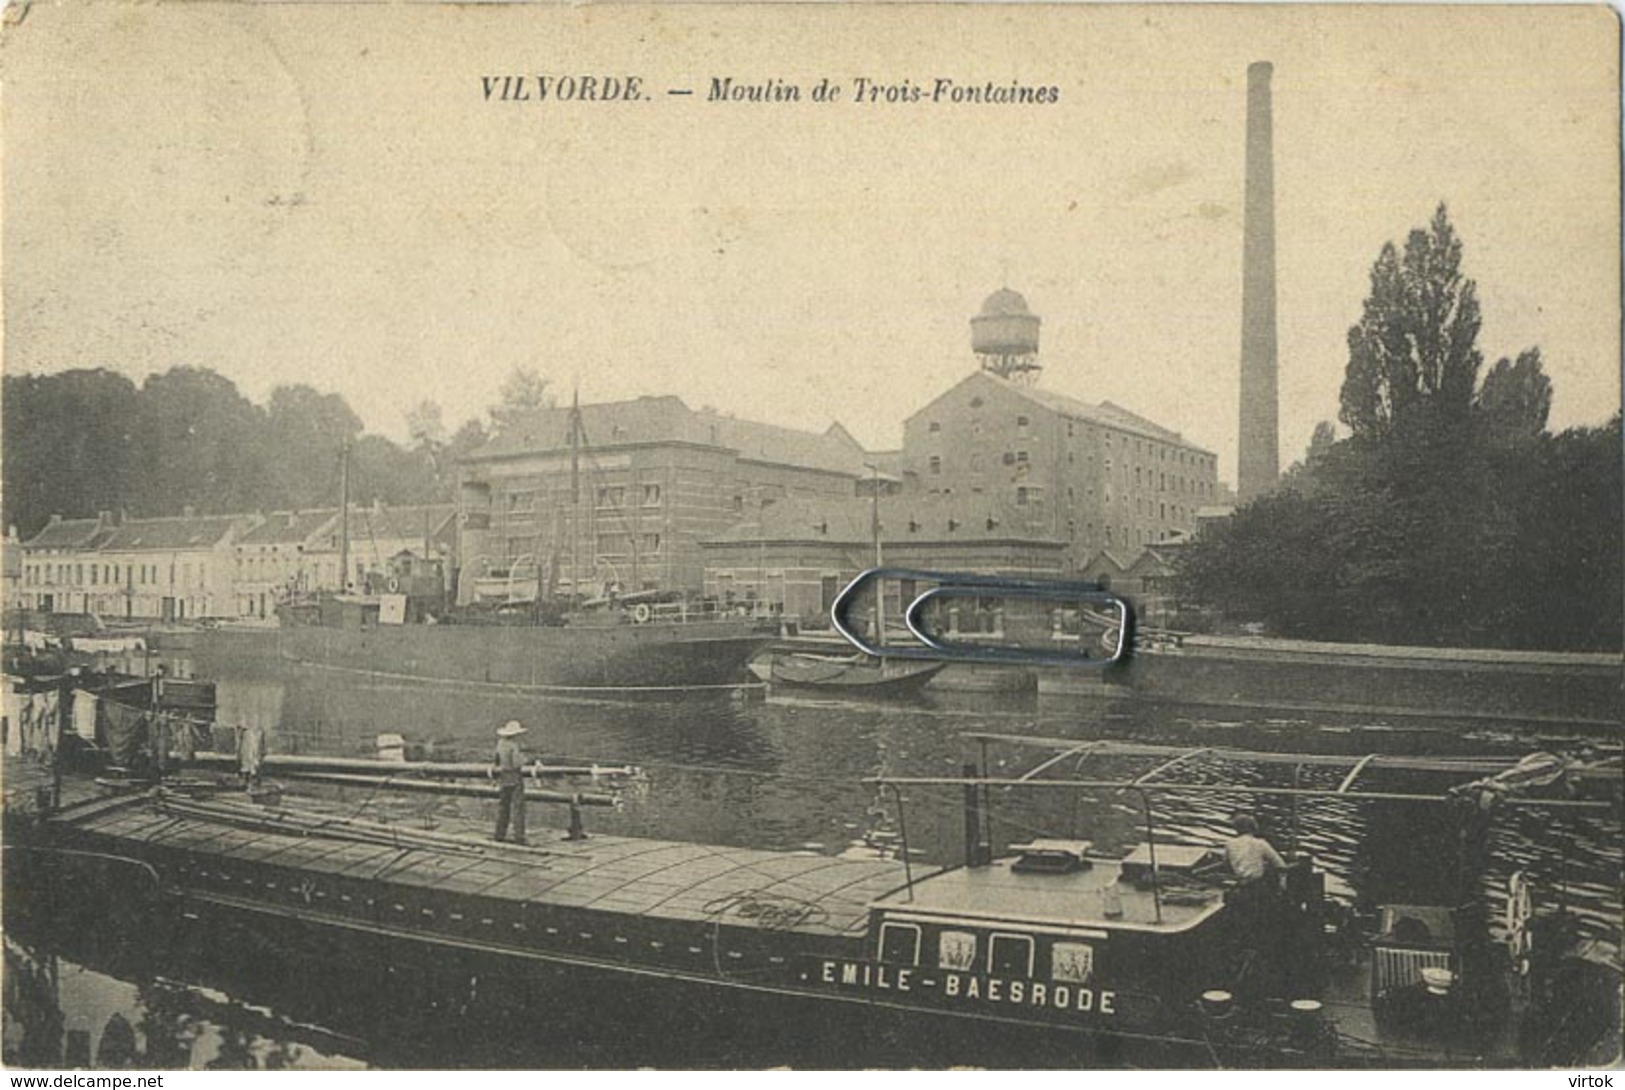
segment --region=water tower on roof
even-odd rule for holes
[[[985,370],[1009,380],[1026,384],[1035,383],[1042,366],[1038,360],[1040,318],[1029,311],[1026,301],[1020,294],[1007,288],[1002,288],[986,298],[978,314],[971,319],[973,349]]]

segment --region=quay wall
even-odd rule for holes
[[[1232,640],[1192,637],[1178,647],[1137,653],[1126,664],[1103,671],[1047,669],[1039,672],[1039,693],[1290,711],[1326,711],[1399,717],[1420,716],[1617,728],[1625,717],[1625,660],[1618,654],[1581,654],[1340,645],[1278,640]]]

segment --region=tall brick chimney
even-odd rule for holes
[[[1239,457],[1237,482],[1239,499],[1244,503],[1272,489],[1278,478],[1278,380],[1271,80],[1274,66],[1268,62],[1254,62],[1248,69],[1241,360],[1240,367]]]

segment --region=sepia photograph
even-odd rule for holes
[[[9,1],[0,24],[0,245],[4,342],[0,437],[4,663],[0,1065],[54,1072],[970,1070],[1589,1071],[1617,1067],[1625,1040],[1625,445],[1622,439],[1620,16],[1606,6]]]

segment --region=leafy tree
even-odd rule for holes
[[[499,393],[500,403],[489,410],[493,421],[499,426],[509,423],[518,416],[537,409],[553,407],[556,402],[550,391],[550,382],[529,367],[515,367],[504,381]]]
[[[446,433],[441,406],[432,400],[424,400],[406,414],[408,432],[413,448],[432,452],[443,447],[446,441]]]
[[[265,412],[240,394],[231,380],[205,368],[176,367],[162,374],[150,375],[142,385],[137,418],[136,479],[132,481],[133,506],[143,513],[176,513],[187,504],[202,512],[223,513],[253,510],[266,496],[271,478],[265,452]]]
[[[1341,418],[1357,439],[1380,439],[1409,425],[1449,427],[1466,420],[1482,358],[1475,344],[1481,323],[1475,283],[1460,274],[1462,247],[1442,203],[1428,228],[1411,231],[1402,256],[1391,243],[1385,244],[1371,273],[1371,289],[1359,321],[1348,332],[1350,359],[1341,393]]]
[[[1480,425],[1488,438],[1503,442],[1513,442],[1535,438],[1545,431],[1552,398],[1552,384],[1543,371],[1541,356],[1537,347],[1520,352],[1515,362],[1503,357],[1486,373],[1475,403]]]
[[[4,524],[17,526],[25,539],[43,527],[53,513],[71,517],[91,517],[103,510],[116,511],[128,504],[139,400],[136,387],[128,378],[106,369],[64,371],[53,375],[4,375],[3,384],[2,452]]]
[[[362,433],[363,424],[341,395],[321,393],[307,384],[282,385],[272,389],[267,408],[266,451],[270,459],[270,486],[260,504],[266,509],[287,508],[306,509],[337,506],[340,489],[340,458],[346,442],[352,442]]]
[[[1403,252],[1387,244],[1378,256],[1360,321],[1349,332],[1350,357],[1341,394],[1341,417],[1353,434],[1340,442],[1329,425],[1318,426],[1306,459],[1284,477],[1279,491],[1238,510],[1229,525],[1193,541],[1181,560],[1182,597],[1237,620],[1260,621],[1284,635],[1397,643],[1595,649],[1621,647],[1625,590],[1622,585],[1622,451],[1619,416],[1604,428],[1572,429],[1555,438],[1544,431],[1553,391],[1535,347],[1495,363],[1474,393],[1481,358],[1475,343],[1480,321],[1473,282],[1461,272],[1462,247],[1441,205],[1427,230],[1412,231]]]

